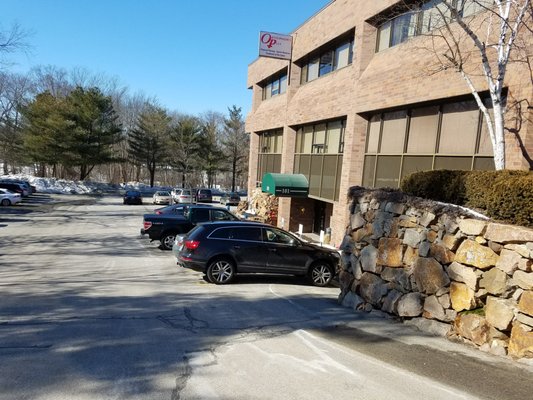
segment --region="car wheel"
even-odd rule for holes
[[[311,267],[309,271],[309,277],[313,285],[320,287],[325,287],[330,283],[334,276],[334,272],[332,268],[329,264],[325,262],[320,261],[314,263]]]
[[[9,199],[2,199],[1,203],[0,204],[3,206],[7,206],[11,205],[11,203]]]
[[[161,247],[165,250],[170,250],[172,249],[176,234],[168,234],[164,236],[160,239]]]
[[[225,284],[230,283],[233,279],[236,271],[235,266],[233,262],[227,259],[217,259],[210,263],[207,270],[207,278],[210,283],[219,284]]]

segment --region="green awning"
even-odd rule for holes
[[[309,190],[309,186],[307,178],[302,174],[291,174],[267,173],[263,176],[262,183],[262,192],[269,193],[281,197],[307,197]]]

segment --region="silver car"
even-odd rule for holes
[[[156,191],[153,196],[153,204],[170,204],[171,199],[171,195],[169,191]]]
[[[174,202],[177,203],[193,203],[195,200],[194,191],[191,189],[178,189],[180,190],[176,190],[175,194],[173,197]]]

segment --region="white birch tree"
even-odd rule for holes
[[[485,121],[493,149],[496,170],[506,169],[505,149],[506,145],[506,135],[505,116],[510,104],[506,101],[506,76],[510,63],[518,62],[529,65],[531,54],[527,54],[527,44],[531,45],[533,37],[532,26],[532,0],[434,0],[434,10],[441,19],[434,25],[435,29],[423,34],[432,37],[433,49],[442,70],[453,69],[460,75],[472,93]],[[479,86],[479,69],[489,90],[489,108],[480,94],[486,89]],[[526,153],[525,158],[531,160]]]

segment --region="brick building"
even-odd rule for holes
[[[347,225],[348,213],[346,194],[350,186],[397,187],[402,177],[414,171],[436,169],[494,169],[492,148],[482,116],[465,81],[452,69],[436,72],[437,65],[432,34],[438,21],[435,10],[439,0],[425,1],[416,12],[399,8],[404,2],[396,0],[333,0],[291,33],[293,40],[292,60],[286,60],[260,57],[249,65],[247,84],[253,91],[252,108],[246,119],[246,129],[250,134],[249,191],[261,184],[265,173],[304,174],[309,182],[308,197],[281,197],[279,203],[278,225],[284,219],[286,229],[295,230],[303,223],[305,232],[317,232],[328,227],[333,229],[332,243],[338,244]],[[529,169],[530,165],[523,152],[533,155],[533,124],[528,121],[532,110],[526,106],[517,111],[513,108],[506,115],[506,127],[515,128],[515,136],[508,133],[506,145],[507,169]],[[532,101],[531,73],[524,64],[514,63],[509,65],[506,81],[507,98],[514,101]],[[485,12],[473,6],[464,7],[465,17],[481,21]],[[473,82],[482,92],[488,88],[478,73]],[[472,69],[479,64],[471,54]],[[531,54],[531,44],[525,49]]]

